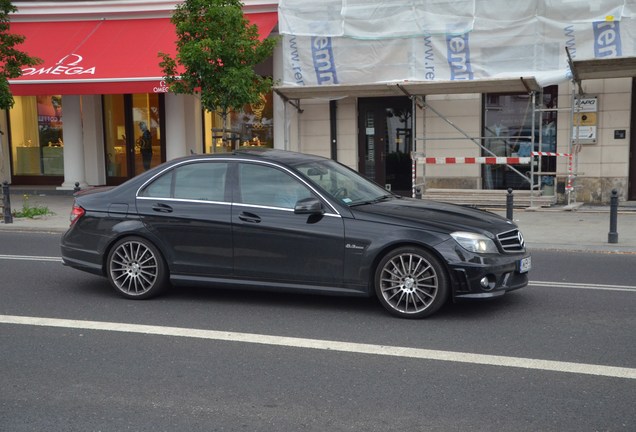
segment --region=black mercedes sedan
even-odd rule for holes
[[[169,161],[113,188],[92,188],[76,194],[71,214],[71,226],[60,241],[64,265],[107,277],[116,292],[130,299],[143,299],[155,296],[171,285],[198,285],[341,295],[375,296],[391,314],[406,318],[421,318],[435,313],[447,300],[492,298],[527,285],[531,261],[521,233],[513,222],[492,213],[471,208],[396,196],[338,162],[316,156],[278,150],[245,150],[229,154],[195,155]]]

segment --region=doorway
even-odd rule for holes
[[[125,95],[103,95],[104,130],[106,159],[106,185],[117,185],[165,161],[165,139],[162,131],[165,123],[164,108],[164,98],[162,94],[129,94]]]
[[[405,196],[410,196],[412,188],[412,166],[411,162],[412,140],[412,107],[410,99],[406,97],[387,97],[385,98],[359,98],[358,103],[358,152],[359,156],[358,171],[366,177],[393,192]]]

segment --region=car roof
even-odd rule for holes
[[[189,160],[204,159],[212,157],[227,158],[244,158],[258,160],[263,160],[284,163],[282,164],[292,165],[314,161],[324,161],[328,159],[320,156],[284,150],[267,148],[245,148],[236,150],[231,153],[211,153],[191,155],[180,158],[180,160]]]
[[[318,160],[325,160],[325,158],[320,156],[296,152],[278,149],[264,148],[256,148],[252,149],[246,148],[248,149],[241,149],[233,152],[238,155],[251,155],[269,160],[278,161],[289,163],[300,162],[304,162]]]

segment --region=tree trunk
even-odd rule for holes
[[[233,148],[233,144],[229,138],[228,133],[227,126],[227,122],[228,110],[224,110],[221,115],[222,115],[222,129],[223,142],[227,149],[228,146],[231,150],[235,150]]]

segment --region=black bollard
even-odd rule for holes
[[[76,193],[80,191],[81,189],[79,185],[80,185],[79,182],[75,182],[75,186],[73,190],[74,193]]]
[[[514,199],[513,192],[512,188],[508,188],[508,194],[506,197],[506,217],[509,221],[513,219],[513,207]]]
[[[422,192],[421,188],[416,188],[415,194],[415,198],[417,199],[421,199],[422,197]]]
[[[3,209],[4,223],[7,224],[13,223],[13,218],[11,210],[10,197],[9,185],[7,181],[4,181],[2,185],[3,201]]]
[[[610,206],[610,227],[608,235],[608,243],[618,243],[617,221],[618,203],[618,194],[616,189],[613,189],[611,193]]]

